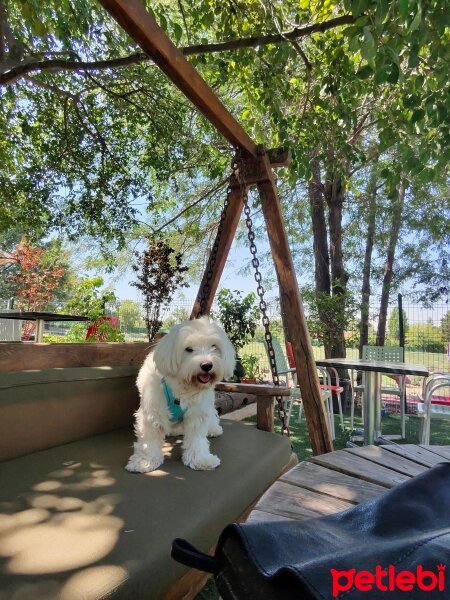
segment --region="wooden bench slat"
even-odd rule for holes
[[[360,479],[380,485],[387,488],[393,487],[409,479],[409,476],[396,472],[358,456],[352,454],[343,450],[339,450],[334,452],[314,457],[310,460],[315,463],[346,474],[354,476]]]
[[[400,473],[411,476],[418,475],[427,470],[427,467],[414,462],[405,457],[384,452],[383,452],[382,447],[369,446],[358,448],[350,448],[345,450],[345,451],[362,457],[375,463],[389,468]]]
[[[409,444],[403,444],[401,445],[390,445],[382,446],[383,450],[405,457],[417,463],[428,467],[432,467],[446,460],[445,458],[426,449],[427,448]]]
[[[345,510],[354,505],[348,502],[312,491],[301,488],[282,481],[276,481],[261,498],[256,505],[254,509],[299,520],[312,518]]]
[[[433,453],[438,455],[443,458],[447,460],[450,460],[450,447],[448,446],[435,446],[421,445],[420,447]]]
[[[310,462],[303,462],[298,465],[283,475],[280,480],[326,495],[357,504],[364,501],[369,500],[385,492],[386,488],[382,486],[359,479],[324,467]]]

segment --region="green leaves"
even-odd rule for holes
[[[357,76],[361,79],[366,79],[372,76],[373,75],[373,71],[371,67],[368,65],[366,65],[357,71]]]
[[[351,11],[353,16],[355,17],[359,17],[364,11],[370,3],[370,0],[351,0]]]
[[[397,0],[397,3],[399,12],[400,20],[404,22],[409,14],[409,0]]]
[[[420,4],[415,15],[410,25],[408,30],[410,34],[417,30],[419,27],[421,23],[422,19],[422,10],[420,6]]]
[[[367,27],[363,27],[363,41],[361,45],[360,52],[361,50],[361,55],[368,63],[372,63],[374,58],[376,54],[376,45],[375,40],[369,28]]]

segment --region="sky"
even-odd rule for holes
[[[252,291],[256,292],[257,285],[252,274],[245,276],[238,274],[239,269],[251,259],[250,250],[245,246],[239,245],[235,240],[232,245],[224,271],[218,288],[228,288],[232,290],[238,290],[246,294]],[[113,286],[116,296],[121,300],[125,299],[140,300],[140,295],[137,289],[129,284],[136,276],[130,268],[120,279],[114,282]],[[188,288],[183,288],[180,294],[175,295],[175,301],[178,300],[185,302],[192,301],[193,303],[198,291],[200,280]],[[269,287],[266,283],[267,295],[267,299],[272,298],[277,294],[277,290],[270,291]],[[260,241],[259,246],[262,252],[266,252],[268,248],[268,244],[262,244]],[[264,286],[264,268],[261,268]],[[109,283],[106,276],[104,282]]]

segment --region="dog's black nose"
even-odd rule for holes
[[[204,362],[200,364],[201,369],[206,372],[208,372],[213,368],[213,364],[210,362]]]

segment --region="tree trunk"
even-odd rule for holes
[[[323,186],[321,180],[320,165],[317,155],[317,151],[314,150],[311,157],[310,164],[312,176],[308,183],[308,193],[312,225],[313,241],[313,249],[315,268],[315,288],[316,294],[331,294],[331,284],[329,264],[330,262],[329,256],[328,239],[323,192]],[[331,346],[324,340],[325,357],[331,357]],[[319,315],[324,322],[326,322],[325,316],[320,314],[320,307],[318,305]]]
[[[328,218],[330,246],[331,288],[332,295],[337,298],[341,297],[341,302],[345,304],[346,300],[345,295],[347,288],[348,275],[344,269],[344,265],[342,245],[342,223],[343,205],[345,197],[345,189],[341,176],[332,176],[325,181],[324,190],[324,195],[328,208]],[[346,355],[344,331],[340,331],[331,345],[330,352],[330,357],[345,357]]]
[[[310,163],[312,173],[312,177],[308,183],[308,195],[309,199],[312,224],[313,240],[313,250],[315,262],[315,288],[317,292],[323,292],[329,294],[331,289],[329,266],[329,253],[324,205],[323,188],[321,181],[320,165],[315,151],[314,150]]]
[[[396,198],[392,203],[392,225],[389,240],[385,265],[383,281],[376,341],[376,346],[383,346],[385,342],[387,319],[387,314],[390,292],[390,288],[394,273],[393,268],[396,248],[399,236],[401,225],[405,194],[405,187],[404,174],[401,174],[400,182],[397,188],[398,193]]]
[[[371,274],[371,265],[375,234],[377,181],[378,176],[376,164],[372,168],[366,192],[367,204],[367,224],[366,243],[363,267],[361,294],[361,313],[360,328],[359,351],[359,356],[361,359],[363,346],[368,344],[369,320],[369,304],[371,292],[370,280]]]

